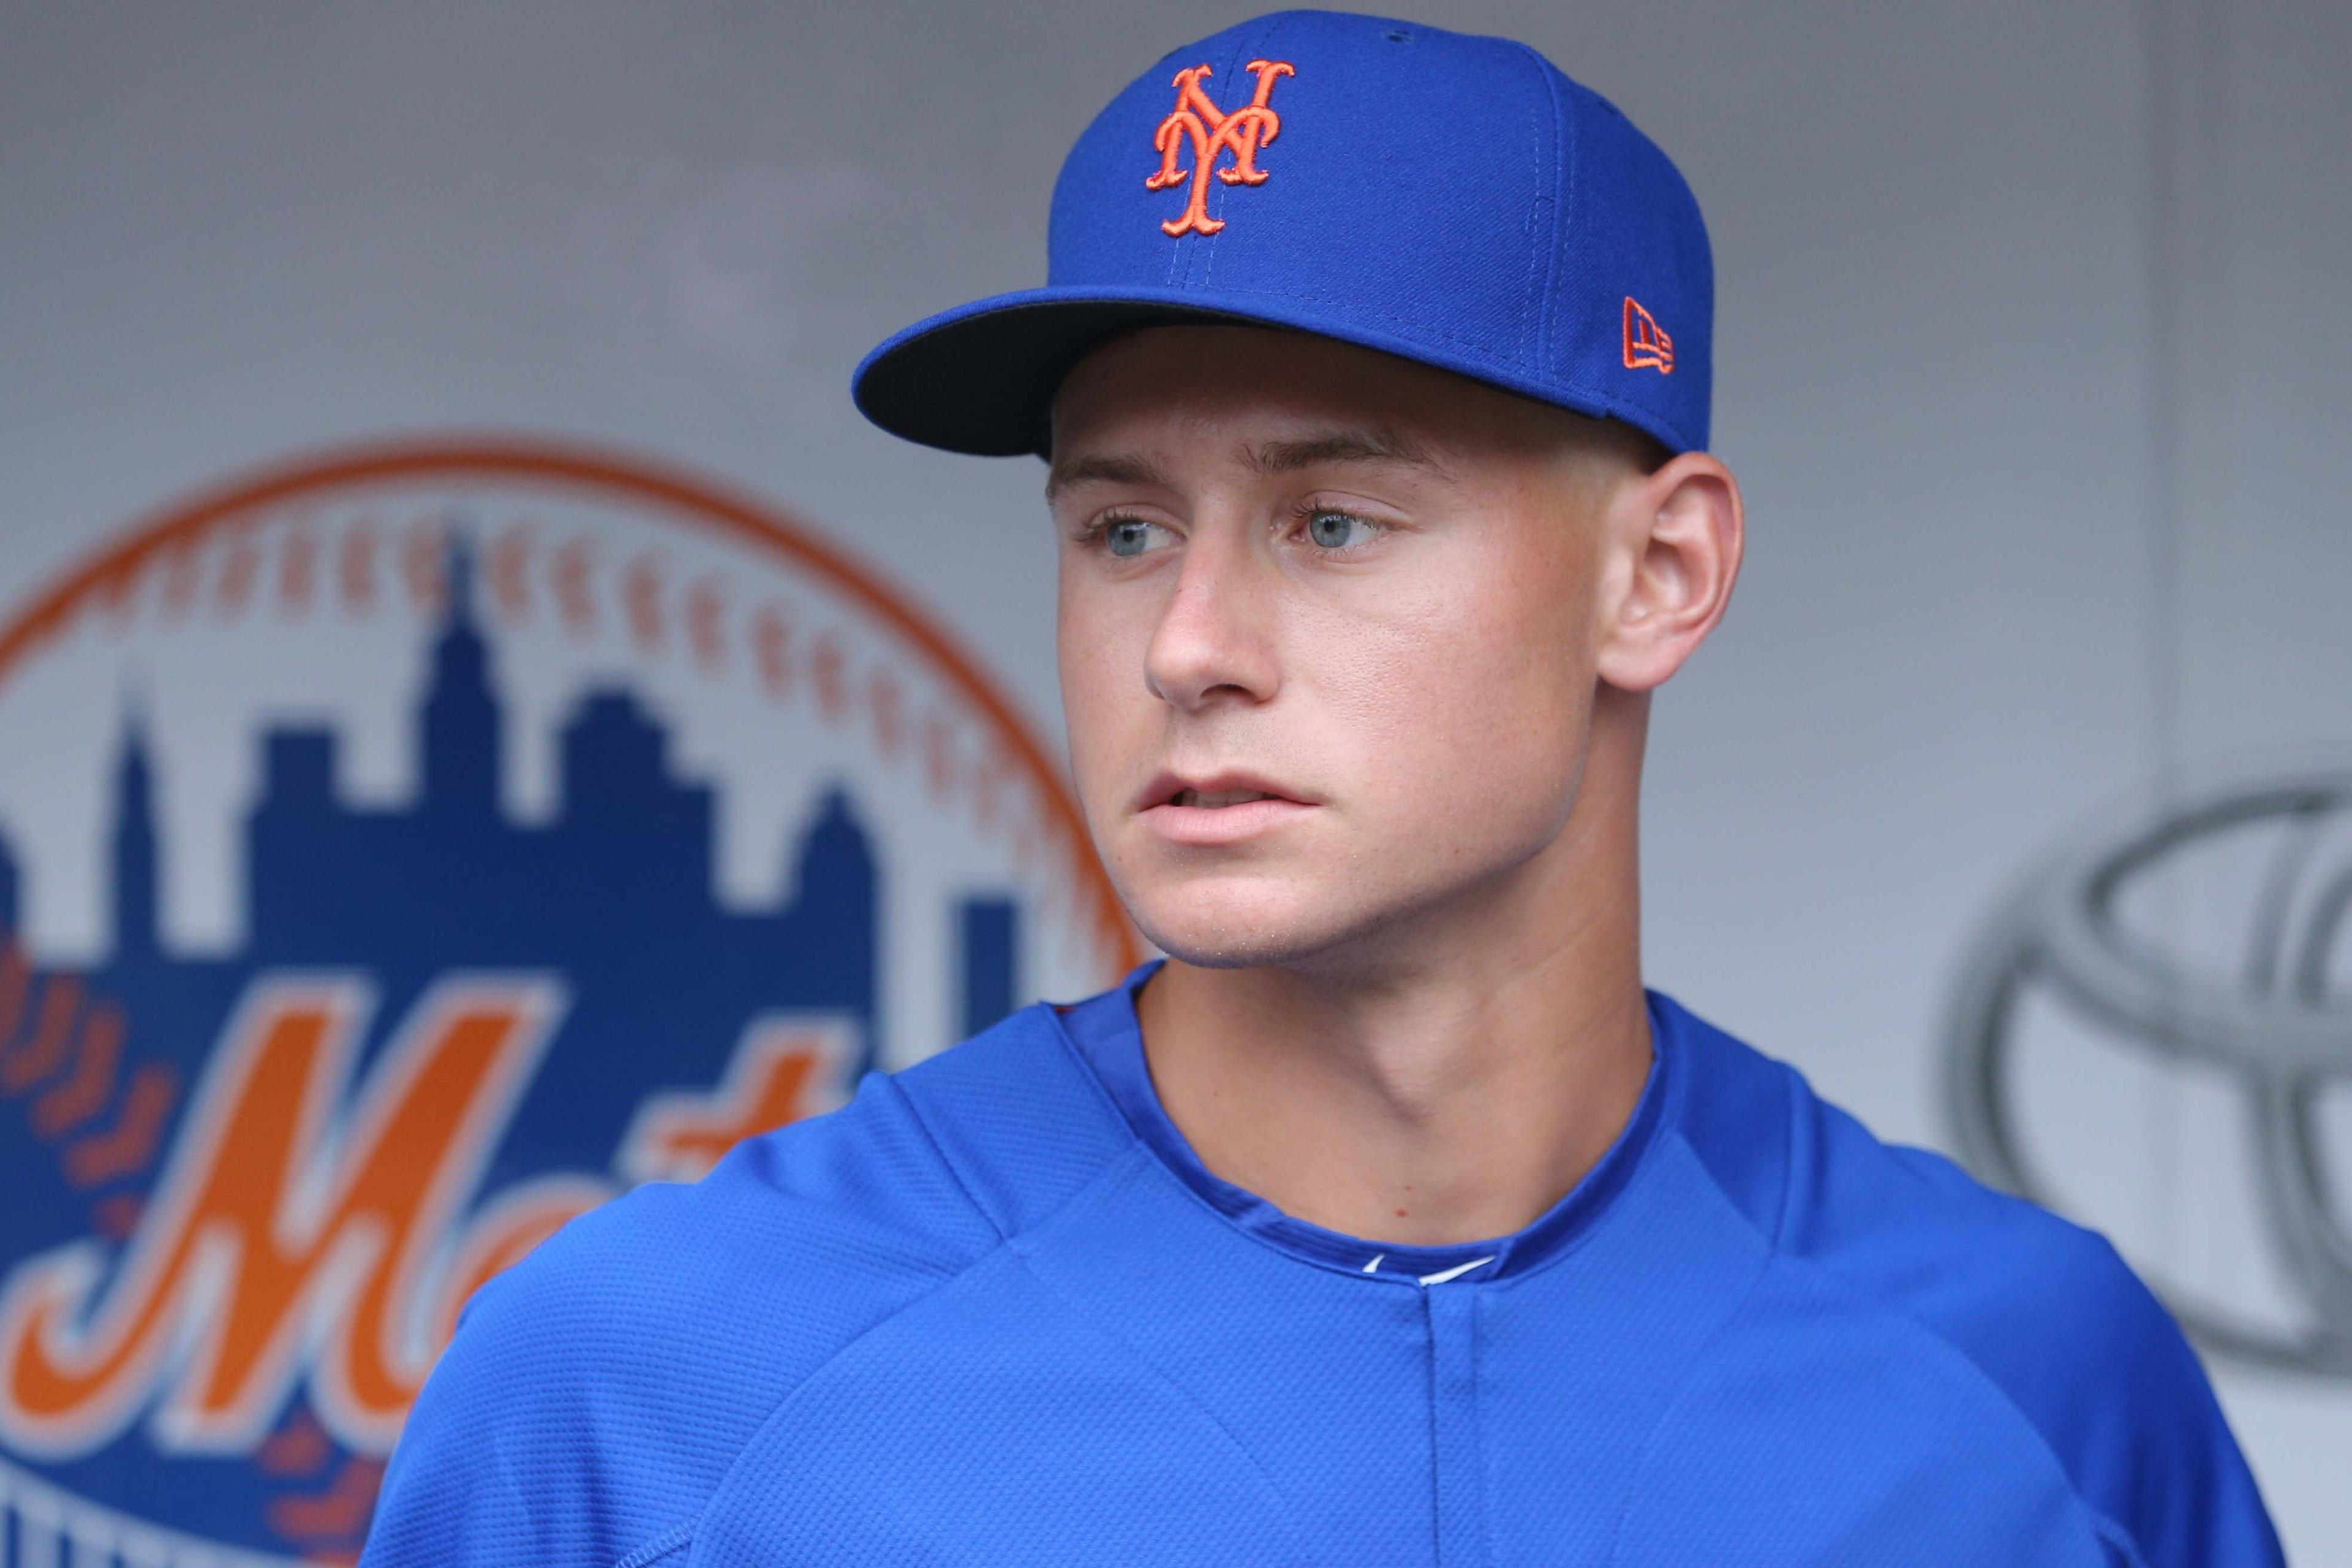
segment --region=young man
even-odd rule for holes
[[[1641,982],[1636,805],[1649,700],[1723,616],[1744,548],[1738,487],[1706,451],[1711,271],[1698,211],[1670,163],[1609,106],[1517,45],[1366,17],[1287,12],[1179,49],[1112,103],[1071,153],[1055,195],[1050,286],[938,316],[884,344],[858,372],[859,405],[888,429],[954,450],[1046,455],[1060,550],[1060,650],[1074,774],[1095,840],[1138,927],[1171,956],[1074,1006],[1039,1006],[894,1079],[870,1075],[849,1107],[748,1143],[697,1187],[650,1186],[575,1224],[478,1295],[394,1459],[370,1566],[764,1564],[1976,1564],[2069,1568],[2277,1563],[2276,1540],[2192,1352],[2161,1309],[2099,1238],[1979,1186],[1938,1156],[1881,1144],[1800,1079]]]

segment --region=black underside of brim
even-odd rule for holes
[[[1183,323],[1266,324],[1235,313],[1141,301],[1048,300],[988,311],[926,331],[873,361],[858,382],[855,395],[861,412],[881,427],[917,443],[966,454],[997,456],[1048,453],[1051,402],[1067,371],[1084,355],[1113,336],[1150,325]]]

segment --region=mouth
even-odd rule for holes
[[[1208,791],[1188,788],[1177,791],[1166,804],[1181,807],[1193,807],[1219,809],[1254,801],[1284,798],[1266,792],[1249,790]]]
[[[1171,773],[1160,775],[1138,798],[1137,813],[1156,837],[1171,846],[1198,849],[1237,845],[1270,832],[1316,808],[1320,803],[1264,777],[1230,773],[1192,778]]]
[[[1204,777],[1191,777],[1166,772],[1154,779],[1139,795],[1137,810],[1149,811],[1165,806],[1189,810],[1222,810],[1268,801],[1296,805],[1314,805],[1314,801],[1271,780],[1230,772]]]

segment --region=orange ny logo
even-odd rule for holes
[[[1189,203],[1181,217],[1160,225],[1172,237],[1190,232],[1214,234],[1225,222],[1206,215],[1207,181],[1221,152],[1232,153],[1232,165],[1213,171],[1225,184],[1261,184],[1269,175],[1255,164],[1258,148],[1276,139],[1280,119],[1267,104],[1276,79],[1297,72],[1288,62],[1257,59],[1247,65],[1257,84],[1251,102],[1227,114],[1221,112],[1200,85],[1213,71],[1206,63],[1180,71],[1172,80],[1179,90],[1175,108],[1157,128],[1153,143],[1163,158],[1160,171],[1146,179],[1147,189],[1158,191],[1190,177]],[[1188,143],[1194,162],[1190,171],[1179,167],[1179,159]]]

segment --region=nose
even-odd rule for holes
[[[1185,545],[1183,561],[1147,650],[1145,680],[1152,694],[1180,710],[1192,712],[1224,700],[1261,703],[1273,698],[1280,681],[1272,627],[1279,585],[1269,580],[1274,568],[1252,548],[1245,526],[1199,526]]]

